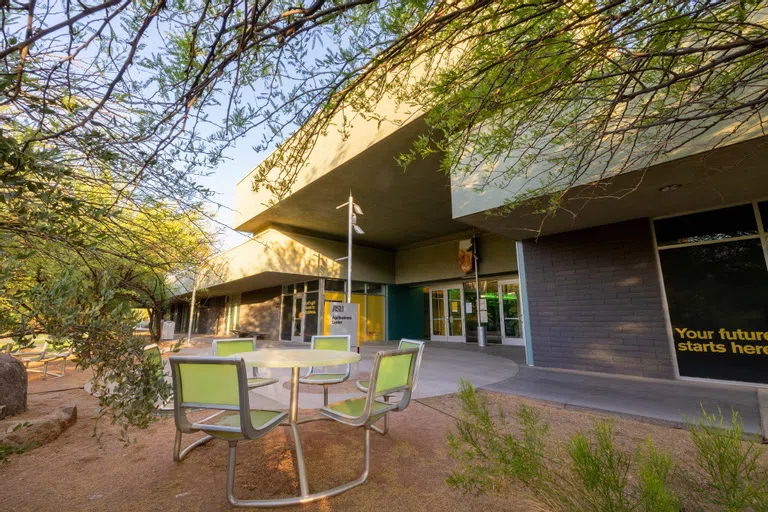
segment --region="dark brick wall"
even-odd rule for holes
[[[674,373],[664,321],[660,290],[654,257],[650,226],[647,218],[545,237],[524,242],[525,263],[534,365],[539,366],[635,375],[649,377],[673,378]]]

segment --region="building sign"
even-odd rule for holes
[[[740,207],[716,211],[717,217],[709,219],[700,214],[655,221],[659,254],[672,329],[674,347],[680,376],[768,384],[768,267],[750,205],[732,236],[729,232],[729,226],[740,213]],[[717,231],[712,235],[704,231],[705,227],[717,224]],[[694,228],[698,230],[694,243],[688,231]],[[729,241],[728,236],[739,239]]]
[[[472,239],[468,239],[459,241],[458,261],[461,269],[465,274],[473,271],[474,267],[474,249]]]
[[[351,347],[359,347],[358,328],[358,320],[359,316],[358,309],[358,304],[350,303],[330,303],[330,319],[329,334],[334,335],[351,335]]]

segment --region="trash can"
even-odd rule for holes
[[[162,341],[169,340],[174,340],[175,322],[173,321],[163,321],[162,326],[160,340]]]

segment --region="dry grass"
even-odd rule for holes
[[[55,392],[51,390],[81,386],[89,377],[82,372],[69,371],[66,378],[42,381],[36,376],[31,376],[29,405],[32,413],[42,412],[56,406],[78,404],[79,421],[54,442],[18,456],[12,456],[9,463],[0,467],[0,510],[112,510],[228,510],[225,494],[227,443],[216,440],[192,453],[184,462],[176,464],[171,457],[175,429],[172,418],[160,420],[145,431],[134,431],[135,443],[125,448],[116,438],[117,429],[105,425],[101,445],[92,436],[96,401],[80,389]],[[282,510],[332,511],[385,510],[394,511],[507,511],[538,510],[521,494],[473,496],[449,488],[444,481],[454,467],[445,438],[460,407],[455,395],[416,401],[403,413],[392,415],[390,436],[372,435],[372,468],[369,483],[339,496],[300,508],[287,508]],[[285,497],[298,492],[288,429],[278,429],[261,440],[239,443],[236,494],[243,498]],[[301,426],[310,485],[314,491],[335,486],[358,476],[362,461],[362,432],[326,421]],[[690,459],[694,453],[685,431],[616,418],[616,432],[619,443],[631,450],[650,435],[660,447],[679,458]],[[550,425],[553,440],[563,440],[575,432],[590,430],[595,414],[540,405],[543,417]],[[509,417],[519,403],[541,404],[514,397],[496,395]]]

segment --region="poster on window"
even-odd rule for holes
[[[768,384],[768,271],[760,239],[750,239],[684,247],[676,247],[659,251],[673,335],[680,376]]]

